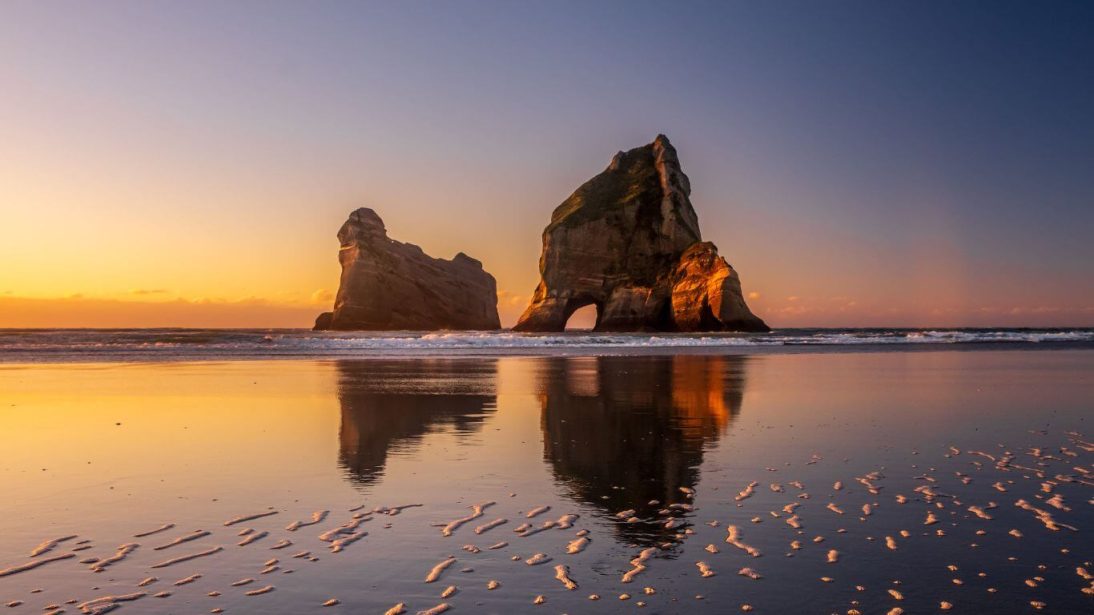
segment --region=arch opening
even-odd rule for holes
[[[594,329],[599,319],[599,306],[594,303],[590,303],[572,310],[566,321],[564,329],[568,331],[589,331]]]

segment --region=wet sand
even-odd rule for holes
[[[937,352],[763,356],[589,357],[203,363],[0,366],[0,476],[7,494],[0,517],[0,603],[7,612],[128,613],[475,612],[755,612],[760,613],[1085,612],[1094,604],[1094,428],[1094,351]]]

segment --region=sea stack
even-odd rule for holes
[[[769,331],[767,325],[750,311],[743,297],[738,273],[718,254],[715,244],[702,241],[697,216],[689,199],[690,182],[682,170],[674,147],[664,135],[658,135],[651,144],[615,154],[607,169],[581,186],[553,212],[550,224],[544,230],[540,265],[541,279],[529,305],[514,328],[519,331],[562,331],[573,311],[591,304],[597,307],[596,331]]]
[[[500,328],[495,278],[483,269],[481,262],[461,252],[451,260],[432,258],[415,245],[389,239],[382,219],[370,208],[360,208],[352,212],[337,234],[341,245],[339,255],[342,271],[333,311],[321,314],[316,320],[315,330],[492,330]]]

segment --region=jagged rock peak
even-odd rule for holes
[[[461,252],[451,260],[432,258],[415,245],[389,239],[382,219],[371,208],[361,208],[352,212],[338,232],[342,273],[333,311],[321,314],[316,320],[315,329],[360,330],[425,330],[458,329],[490,330],[500,328],[495,279],[483,269],[481,262]]]
[[[741,293],[738,275],[718,254],[713,244],[703,243],[695,210],[690,201],[691,183],[681,167],[676,150],[665,135],[658,135],[651,144],[615,154],[607,169],[583,184],[555,210],[544,232],[540,263],[541,279],[530,304],[515,328],[526,331],[561,331],[572,312],[590,303],[598,307],[597,330],[652,330],[675,331],[734,330],[765,331],[767,326],[750,312]]]

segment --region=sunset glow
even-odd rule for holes
[[[265,4],[259,14],[244,3],[202,7],[109,3],[88,14],[55,2],[8,4],[0,28],[0,120],[6,131],[0,143],[0,326],[309,326],[339,284],[335,233],[350,210],[365,205],[381,213],[392,235],[444,258],[466,250],[497,277],[502,325],[512,326],[536,284],[540,234],[553,209],[619,149],[644,144],[659,132],[672,136],[694,189],[692,197],[705,234],[739,272],[755,312],[776,327],[824,326],[1089,325],[1094,323],[1091,161],[1094,126],[1088,31],[1049,26],[1069,22],[1064,4],[1038,15],[999,14],[989,28],[958,6],[943,8],[948,26],[889,7],[827,6],[792,12],[755,3],[711,9],[716,18],[649,4],[641,11],[486,3],[473,12],[446,3],[428,7],[367,5],[313,13],[296,4]],[[929,31],[938,57],[917,50]],[[636,40],[662,40],[662,46],[634,46]]]

